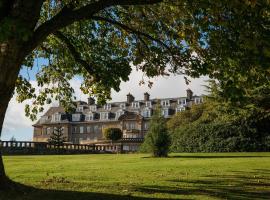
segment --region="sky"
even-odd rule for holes
[[[120,92],[112,91],[112,101],[126,101],[126,95],[130,93],[138,100],[143,99],[143,95],[146,91],[150,94],[150,98],[164,98],[181,97],[186,96],[186,89],[190,88],[194,93],[196,95],[206,94],[204,85],[206,84],[207,77],[203,77],[196,79],[191,79],[191,83],[187,86],[185,83],[184,77],[179,75],[175,76],[172,75],[168,77],[158,77],[150,80],[154,82],[154,83],[151,89],[146,85],[139,86],[139,83],[142,78],[142,73],[137,71],[134,69],[130,76],[130,80],[126,82],[122,82],[120,88]],[[7,110],[3,127],[1,138],[1,140],[9,140],[13,137],[15,137],[17,141],[31,141],[33,136],[33,129],[32,125],[35,123],[25,116],[24,109],[25,104],[30,102],[20,103],[16,103],[16,96],[14,96],[10,102]],[[80,86],[80,79],[72,79],[71,84],[75,90],[75,95],[77,98],[77,100],[82,100],[87,101],[87,96],[82,93],[79,88]],[[24,68],[21,72],[21,74],[29,76],[31,80],[31,83],[35,86],[37,85],[34,78],[35,70],[27,72]],[[40,61],[36,61],[34,65],[40,65]],[[52,105],[48,105],[50,106],[45,107],[45,111]],[[39,116],[40,116],[44,113],[40,113]]]

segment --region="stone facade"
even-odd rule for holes
[[[151,99],[149,94],[145,92],[143,100],[137,100],[130,94],[127,95],[127,100],[122,102],[115,102],[100,106],[95,104],[95,100],[93,98],[89,98],[87,102],[80,101],[76,102],[76,111],[73,113],[66,113],[62,107],[51,107],[38,121],[34,126],[34,134],[33,141],[40,142],[46,142],[55,128],[60,126],[63,127],[64,135],[70,143],[91,144],[93,143],[100,144],[108,142],[103,139],[103,129],[111,127],[120,128],[123,132],[123,136],[122,143],[124,151],[136,151],[138,148],[148,130],[149,121],[158,103],[161,105],[162,113],[165,118],[171,118],[175,113],[183,111],[190,108],[194,104],[199,104],[203,102],[203,96],[193,96],[193,92],[188,88],[186,97],[169,98],[161,99]]]

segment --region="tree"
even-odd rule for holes
[[[269,151],[270,147],[270,122],[270,112],[268,108],[269,104],[269,88],[263,87],[250,89],[248,87],[248,91],[251,95],[246,97],[246,101],[238,104],[227,100],[222,94],[219,84],[212,80],[208,88],[210,93],[201,106],[200,104],[201,110],[193,106],[193,108],[173,117],[168,122],[169,131],[173,141],[171,150],[175,152],[212,152],[257,151]],[[182,118],[187,117],[187,119]]]
[[[16,86],[17,100],[21,102],[27,99],[32,99],[33,104],[26,106],[25,110],[30,119],[35,119],[37,113],[43,110],[44,103],[51,103],[51,98],[55,98],[66,108],[72,107],[73,90],[70,86],[69,80],[76,75],[82,76],[83,82],[81,88],[84,93],[96,95],[101,103],[110,98],[111,87],[118,92],[121,81],[126,81],[131,71],[130,62],[150,77],[172,73],[183,74],[194,77],[207,74],[214,78],[219,79],[225,94],[234,97],[241,97],[246,94],[243,86],[265,83],[269,84],[269,19],[269,2],[265,0],[221,1],[198,0],[200,1],[180,0],[173,1],[165,0],[28,0],[0,0],[0,129],[1,133],[5,114],[7,107]],[[47,64],[41,66],[36,76],[37,83],[40,88],[36,91],[30,83],[28,79],[19,73],[21,68],[32,69],[34,60],[39,58],[47,60]],[[6,179],[1,155],[0,158],[0,187],[4,187]]]
[[[54,129],[48,140],[48,143],[53,145],[56,146],[57,150],[58,149],[63,145],[66,140],[66,137],[64,137],[63,132],[63,127],[58,127],[54,128]]]
[[[121,129],[117,128],[107,128],[105,129],[104,130],[104,135],[105,139],[109,140],[116,141],[122,138],[123,133],[122,133]]]
[[[151,152],[154,157],[167,157],[168,155],[169,148],[171,143],[169,134],[168,133],[166,122],[165,118],[162,116],[160,107],[157,107],[152,117],[149,125],[149,129],[145,138],[145,140],[141,148],[147,151]]]
[[[153,24],[154,14],[150,9],[159,11],[162,7],[152,5],[163,0],[60,0],[30,0],[26,1],[20,0],[0,0],[0,110],[0,132],[1,132],[5,114],[7,107],[16,86],[17,100],[21,102],[27,99],[33,99],[33,105],[25,108],[26,113],[31,119],[35,119],[37,113],[43,110],[43,104],[51,102],[51,98],[55,98],[66,108],[72,107],[73,90],[70,86],[69,80],[76,75],[81,76],[84,81],[81,88],[86,93],[95,94],[101,103],[110,97],[111,88],[119,91],[120,82],[128,80],[131,69],[130,63],[137,65],[150,76],[165,74],[165,64],[176,62],[174,52],[180,52],[176,45],[166,38],[166,33],[161,35],[157,27],[158,23]],[[37,93],[27,78],[19,74],[21,67],[32,69],[34,60],[40,58],[47,60],[47,64],[41,67],[35,78],[40,88]],[[5,174],[1,154],[0,156],[0,189],[7,187],[9,182]],[[153,13],[148,17],[143,15],[149,12]],[[161,53],[162,57],[156,58]]]

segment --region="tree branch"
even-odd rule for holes
[[[56,15],[53,18],[39,26],[34,33],[32,38],[29,40],[29,44],[27,45],[26,46],[26,51],[32,51],[35,47],[46,39],[48,35],[52,34],[61,29],[77,21],[89,19],[95,14],[104,9],[113,6],[122,5],[146,5],[158,3],[162,2],[164,0],[100,0],[100,1],[93,3],[87,5],[78,9],[74,9],[74,7],[72,3],[66,6]]]
[[[69,50],[75,61],[81,65],[91,74],[95,73],[94,72],[94,68],[88,64],[85,60],[82,59],[80,54],[73,45],[70,41],[64,34],[59,31],[55,32],[54,35],[64,43],[65,43],[65,44]]]
[[[123,29],[130,33],[135,34],[139,36],[142,36],[150,40],[155,42],[164,47],[170,52],[171,52],[170,47],[160,40],[150,35],[143,32],[137,30],[128,26],[117,21],[111,19],[105,18],[98,16],[92,16],[94,17],[90,18],[98,21],[102,21],[118,26]]]

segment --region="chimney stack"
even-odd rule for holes
[[[89,97],[88,100],[88,105],[94,105],[95,103],[95,99],[93,97]]]
[[[187,99],[190,100],[192,99],[193,95],[193,93],[191,89],[188,89],[186,90],[187,94]]]
[[[129,103],[129,104],[133,102],[135,99],[133,95],[129,93],[128,95],[127,93],[127,103]]]
[[[144,101],[149,101],[150,99],[150,94],[146,92],[145,94],[144,92]]]

